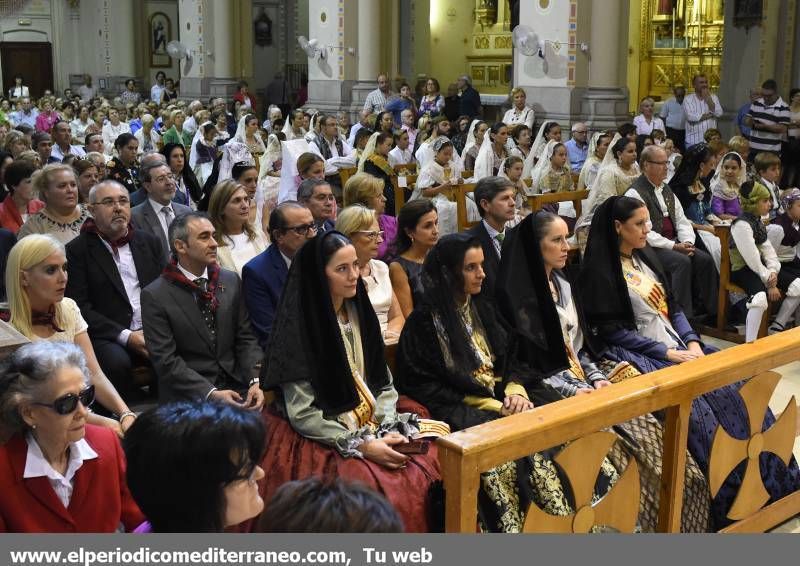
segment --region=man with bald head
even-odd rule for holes
[[[129,401],[136,398],[140,393],[130,379],[131,370],[134,366],[146,364],[148,357],[143,335],[140,301],[141,290],[160,275],[165,263],[165,258],[158,238],[144,231],[136,231],[131,224],[130,196],[126,188],[115,181],[107,180],[90,189],[88,204],[92,217],[86,221],[79,236],[72,240],[66,248],[69,275],[65,294],[75,300],[88,324],[88,333],[100,366],[124,398]]]
[[[680,202],[666,183],[668,158],[665,150],[658,146],[646,146],[642,152],[641,161],[642,174],[624,195],[643,201],[647,206],[652,227],[647,236],[647,243],[653,248],[672,280],[672,291],[680,303],[687,317],[715,316],[719,281],[716,265],[707,251],[695,246],[696,236],[692,225],[685,215]]]

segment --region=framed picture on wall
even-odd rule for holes
[[[169,17],[162,12],[156,12],[151,15],[148,28],[149,38],[150,62],[150,67],[161,68],[171,68],[172,62],[166,50],[167,45],[172,39],[171,22]]]

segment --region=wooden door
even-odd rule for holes
[[[3,94],[7,95],[8,91],[14,84],[14,76],[19,74],[23,77],[25,85],[29,87],[31,98],[40,98],[46,89],[54,90],[54,79],[52,59],[52,44],[45,42],[0,42],[0,59],[2,63]]]

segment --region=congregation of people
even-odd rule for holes
[[[29,341],[3,361],[0,376],[0,532],[429,532],[443,529],[444,498],[435,438],[603,388],[717,352],[700,336],[699,327],[716,320],[723,254],[731,261],[729,279],[745,291],[731,303],[730,320],[742,324],[745,342],[755,341],[767,313],[770,335],[800,325],[800,88],[783,101],[773,80],[766,80],[737,114],[738,134],[725,142],[716,124],[724,109],[702,74],[661,105],[646,97],[632,121],[608,130],[538,118],[524,88],[513,88],[502,121],[484,120],[480,95],[464,75],[442,92],[435,77],[410,85],[381,73],[352,126],[348,112],[320,113],[284,96],[261,109],[244,80],[231,100],[184,101],[175,82],[161,72],[147,94],[131,79],[116,99],[100,96],[88,75],[78,92],[32,100],[21,76],[0,103],[0,250],[2,318]],[[712,493],[708,480],[711,447],[718,425],[739,439],[752,433],[738,383],[695,397],[689,419],[682,531],[707,532],[724,528],[745,474],[743,463]],[[531,504],[555,516],[575,513],[576,501],[555,458],[555,446],[482,473],[475,529],[494,532],[520,532]],[[664,434],[663,416],[654,412],[616,425],[617,440],[601,465],[593,492],[596,500],[614,488],[632,459],[639,464],[642,494],[637,528],[652,533],[658,525]],[[764,452],[759,469],[771,502],[800,489],[798,462]],[[581,207],[570,199],[533,208],[531,196],[586,191]],[[720,231],[729,231],[729,249],[722,249]],[[764,431],[776,421],[768,411]]]

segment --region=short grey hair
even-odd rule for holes
[[[654,156],[653,154],[659,151],[666,153],[666,152],[661,146],[653,145],[643,147],[643,149],[640,158],[640,164],[643,165],[647,162],[652,160]]]
[[[140,160],[140,178],[141,182],[151,182],[151,174],[154,169],[168,165],[165,159],[157,160],[151,157],[150,159],[146,160],[144,159]],[[163,155],[159,154],[149,154],[152,155],[158,155],[163,158]]]
[[[309,201],[313,195],[315,188],[319,186],[330,186],[330,184],[327,180],[319,179],[306,179],[300,183],[297,192],[297,202],[304,203]]]
[[[130,195],[126,187],[120,183],[111,179],[107,179],[100,182],[93,186],[90,190],[88,196],[88,204],[96,204],[96,194],[100,188],[105,187],[113,187],[123,192],[126,196]]]
[[[89,382],[89,373],[84,355],[80,347],[72,343],[64,342],[36,341],[22,346],[5,361],[0,372],[0,425],[13,434],[27,429],[27,425],[21,416],[20,409],[23,404],[39,401],[42,391],[61,368],[72,367],[79,369],[83,375],[85,383]]]

